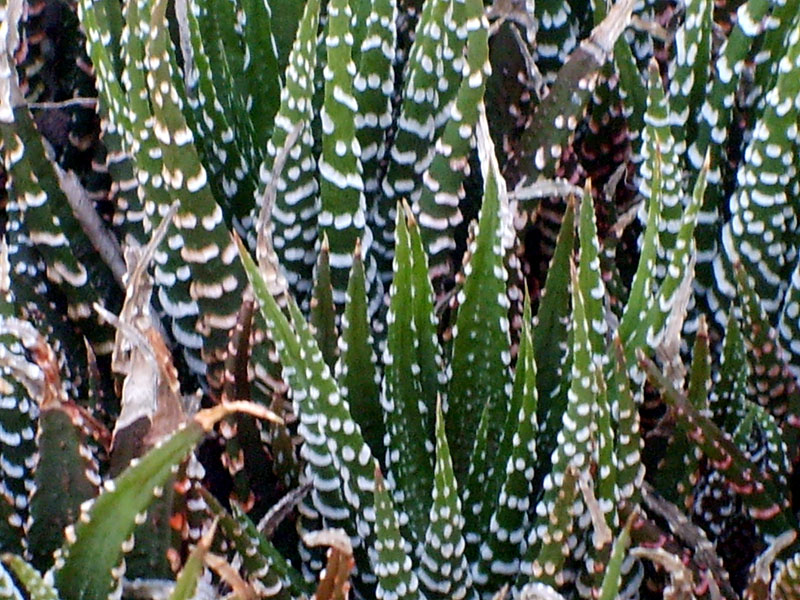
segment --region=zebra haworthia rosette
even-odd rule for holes
[[[756,531],[767,546],[744,586],[789,596],[797,589],[797,518],[786,501],[796,462],[800,407],[796,380],[798,347],[797,138],[798,4],[766,0],[726,3],[690,0],[681,12],[662,13],[658,2],[635,4],[553,0],[494,3],[488,12],[479,0],[267,0],[178,0],[173,11],[165,0],[80,0],[77,20],[63,3],[62,37],[87,50],[96,83],[97,130],[106,149],[85,152],[109,172],[71,175],[86,124],[73,106],[93,94],[80,82],[42,78],[53,34],[17,0],[6,0],[0,38],[0,109],[8,264],[0,264],[0,541],[3,549],[0,596],[53,595],[33,568],[50,569],[61,596],[103,598],[150,562],[180,573],[177,596],[193,586],[203,549],[188,552],[218,520],[210,554],[261,596],[293,599],[334,597],[351,586],[358,597],[492,598],[506,585],[513,596],[623,597],[656,584],[640,561],[668,565],[674,586],[688,580],[731,597],[731,583],[749,577],[728,555],[730,535]],[[287,421],[262,426],[244,415],[229,416],[201,453],[209,468],[205,480],[195,459],[180,463],[214,420],[186,405],[185,425],[157,445],[132,433],[130,386],[118,399],[108,364],[113,331],[93,314],[123,306],[124,271],[100,258],[104,220],[83,221],[69,204],[76,190],[100,204],[126,255],[163,224],[167,235],[154,254],[154,306],[119,321],[162,313],[177,362],[162,383],[202,389],[217,416],[242,396],[277,408]],[[258,526],[251,520],[286,494],[298,501],[298,536],[285,526],[271,543],[274,513]],[[226,474],[212,466],[217,442],[232,480],[230,513],[204,488]],[[675,506],[654,500],[643,469],[661,456],[670,469],[655,485]],[[670,414],[652,434],[651,412],[664,404]],[[230,238],[232,229],[250,244],[259,266]],[[296,563],[280,555],[286,541],[299,543]],[[713,548],[680,511],[689,514],[718,544]],[[119,475],[120,463],[154,445]],[[337,543],[326,562],[320,539]],[[581,201],[549,195],[582,190]],[[144,431],[160,420],[145,409]],[[113,180],[107,194],[95,187],[98,179]],[[664,44],[654,23],[669,23]],[[484,96],[496,105],[484,118]]]

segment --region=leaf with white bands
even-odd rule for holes
[[[729,223],[731,242],[725,248],[727,259],[732,263],[739,259],[755,283],[755,288],[772,323],[777,321],[778,313],[797,254],[794,233],[798,218],[797,212],[790,200],[790,185],[797,175],[796,160],[796,144],[800,140],[797,123],[800,112],[800,79],[795,76],[800,64],[800,16],[796,16],[787,42],[789,47],[780,61],[779,74],[774,87],[766,93],[764,110],[754,127],[754,133],[745,150],[743,162],[737,171],[737,188],[729,202],[731,218]]]
[[[407,543],[400,534],[400,525],[390,496],[386,489],[380,471],[376,465],[374,486],[376,521],[375,528],[376,532],[374,569],[379,581],[374,596],[379,600],[425,600],[420,588],[418,577],[414,570]]]
[[[537,458],[537,438],[538,434],[537,411],[538,397],[536,385],[537,373],[531,330],[530,299],[526,295],[521,343],[516,368],[511,408],[507,420],[515,426],[510,432],[506,427],[498,462],[506,461],[505,476],[489,524],[489,536],[482,540],[478,560],[474,568],[475,584],[484,592],[493,593],[505,583],[513,582],[520,571],[520,558],[524,555],[526,547],[526,533],[529,527],[529,513],[533,492],[533,479]],[[487,501],[494,501],[489,492]],[[507,445],[509,452],[504,452],[503,447]]]
[[[200,161],[193,142],[193,136],[181,112],[182,104],[172,84],[172,66],[169,59],[169,43],[165,0],[155,0],[150,17],[150,31],[145,51],[148,70],[148,88],[153,109],[153,132],[159,142],[163,159],[161,175],[173,202],[176,198],[182,203],[174,220],[177,232],[167,235],[167,245],[189,271],[188,294],[200,313],[195,328],[202,340],[202,359],[208,367],[207,377],[212,386],[220,386],[229,330],[234,327],[246,279],[237,257],[236,248],[229,236],[221,208],[216,202],[208,185],[206,172]],[[181,280],[182,272],[176,272],[177,278]]]
[[[240,255],[284,369],[284,375],[291,387],[295,413],[301,418],[301,433],[306,439],[306,456],[316,489],[312,491],[312,498],[318,493],[341,491],[346,504],[326,507],[315,503],[322,516],[344,521],[353,542],[356,560],[361,576],[361,581],[367,585],[372,582],[367,552],[373,545],[375,514],[373,500],[374,481],[373,477],[374,461],[371,450],[365,443],[359,426],[353,419],[347,402],[343,401],[338,387],[323,359],[322,354],[310,328],[292,299],[287,299],[291,323],[269,292],[255,265],[239,241]],[[322,480],[323,475],[329,479],[334,476],[334,481]]]
[[[454,467],[464,498],[467,535],[482,531],[492,514],[486,505],[476,513],[473,507],[480,507],[484,488],[483,478],[496,476],[495,466],[477,453],[481,444],[480,436],[475,436],[482,414],[486,410],[486,450],[489,456],[494,456],[506,418],[512,385],[510,370],[510,342],[508,312],[510,302],[507,293],[508,276],[505,264],[512,224],[504,178],[500,173],[483,108],[476,132],[484,182],[484,196],[474,240],[469,248],[470,258],[464,269],[466,280],[458,295],[459,307],[453,336],[452,357],[450,367],[452,375],[448,388],[447,427]]]
[[[251,218],[253,226],[257,223],[257,211],[262,206],[264,186],[277,185],[275,203],[271,213],[272,238],[274,246],[284,273],[297,300],[303,306],[307,303],[312,285],[312,273],[315,261],[317,238],[317,218],[320,210],[311,124],[313,117],[312,100],[314,92],[314,76],[316,65],[316,36],[319,20],[320,4],[318,0],[306,3],[286,72],[286,81],[281,93],[281,101],[275,121],[274,133],[266,146],[265,157],[259,169],[260,184]],[[299,126],[301,130],[294,145],[290,148],[277,182],[272,181],[274,164],[290,133]],[[255,246],[249,236],[250,246]],[[260,232],[250,231],[256,236]]]
[[[366,207],[360,159],[361,149],[356,133],[355,115],[359,112],[354,92],[355,65],[352,59],[352,36],[349,23],[352,13],[348,0],[331,0],[328,5],[328,18],[325,41],[327,52],[327,63],[324,68],[324,99],[321,111],[322,131],[322,151],[319,161],[321,209],[318,219],[320,232],[327,234],[330,245],[331,271],[334,301],[339,309],[343,306],[356,240],[361,239],[362,257],[366,267],[368,287],[372,298],[383,295],[375,293],[375,262],[371,253],[372,235],[366,220]]]
[[[470,173],[470,156],[475,146],[475,134],[479,118],[479,108],[483,102],[486,80],[490,74],[488,35],[489,24],[484,15],[482,3],[477,0],[459,0],[456,5],[465,4],[460,10],[465,13],[466,25],[460,25],[456,29],[465,28],[467,32],[466,56],[462,61],[464,65],[464,73],[441,136],[436,141],[432,161],[423,174],[421,190],[412,207],[419,220],[425,246],[431,262],[431,275],[435,282],[446,276],[451,276],[454,268],[452,255],[456,248],[455,229],[464,220],[459,206],[465,197],[464,183]]]
[[[396,219],[396,205],[402,198],[414,204],[421,190],[420,174],[424,172],[430,162],[435,130],[435,116],[439,106],[439,100],[437,88],[444,32],[441,25],[451,0],[432,0],[425,3],[417,27],[405,73],[400,114],[397,120],[397,130],[390,154],[388,170],[381,184],[382,192],[373,215],[374,229],[378,234],[375,240],[379,274],[382,280],[388,282],[391,276],[391,265],[394,243],[394,223]]]
[[[387,316],[387,341],[383,357],[385,372],[381,397],[387,436],[386,464],[396,507],[408,528],[411,541],[419,544],[423,539],[427,525],[430,502],[429,494],[433,485],[434,463],[432,434],[437,385],[429,386],[423,377],[431,368],[432,355],[422,351],[428,341],[424,339],[426,330],[417,328],[417,320],[433,313],[431,298],[427,312],[419,311],[415,305],[416,297],[429,291],[415,286],[414,271],[422,266],[414,264],[408,214],[404,208],[398,208],[395,235],[394,277],[390,289],[390,300]]]
[[[450,599],[477,598],[476,592],[472,586],[472,579],[465,552],[465,541],[463,535],[464,518],[462,514],[461,505],[444,427],[444,417],[439,403],[436,410],[436,461],[429,517],[429,523],[424,539],[418,572],[420,580],[428,598],[443,600]]]
[[[362,175],[368,210],[373,212],[380,193],[379,185],[387,150],[387,131],[392,122],[392,101],[395,85],[395,73],[393,64],[396,55],[397,33],[396,29],[397,13],[397,0],[361,0],[362,8],[370,7],[365,24],[366,35],[361,43],[358,68],[354,83],[354,93],[359,109],[356,119],[357,135],[361,150]]]

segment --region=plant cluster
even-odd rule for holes
[[[800,598],[797,462],[800,458],[800,299],[798,133],[800,118],[800,5],[791,1],[519,0],[93,0],[33,3],[0,0],[0,136],[5,194],[0,252],[0,599],[200,598],[599,598]]]

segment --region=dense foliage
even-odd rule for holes
[[[798,131],[800,120],[800,4],[787,0],[617,0],[424,0],[0,0],[0,120],[4,235],[0,251],[0,599],[103,599],[108,597],[371,598],[800,598],[797,462],[800,458],[800,299]]]

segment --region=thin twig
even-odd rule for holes
[[[598,65],[604,65],[612,53],[616,41],[626,27],[630,24],[632,12],[635,0],[620,0],[611,7],[606,16],[591,32],[588,38],[581,42],[581,47],[593,56]]]
[[[68,100],[51,102],[43,102],[29,103],[28,106],[31,110],[48,110],[75,107],[95,108],[97,105],[97,98],[76,97]]]
[[[539,101],[546,95],[547,87],[543,77],[534,60],[528,45],[523,39],[518,27],[511,26],[511,30],[521,54],[524,60],[529,81],[529,86],[536,94]]]
[[[126,271],[121,249],[117,240],[108,231],[96,211],[86,191],[74,173],[65,171],[53,163],[56,172],[59,180],[59,184],[67,199],[74,215],[87,236],[105,264],[109,267],[115,279],[122,289],[124,289],[123,277]]]
[[[668,42],[671,36],[669,32],[662,26],[656,22],[651,20],[646,20],[634,14],[631,18],[631,26],[640,31],[648,33],[660,41],[664,42]]]
[[[302,129],[302,123],[297,123],[288,133],[282,148],[280,148],[274,160],[270,181],[266,186],[261,199],[261,207],[256,227],[257,234],[256,253],[256,260],[271,293],[276,298],[282,297],[288,290],[288,283],[282,273],[272,241],[272,231],[271,216],[277,193],[278,183],[290,151],[297,141]]]
[[[292,490],[282,497],[280,501],[273,506],[261,520],[258,524],[257,528],[267,539],[271,538],[275,530],[278,526],[286,517],[302,500],[309,492],[313,486],[311,482],[307,482],[299,487]]]
[[[521,202],[550,197],[567,197],[571,195],[582,196],[583,192],[583,188],[572,184],[564,179],[554,179],[540,180],[532,184],[520,186],[513,190],[508,192],[509,199]]]

